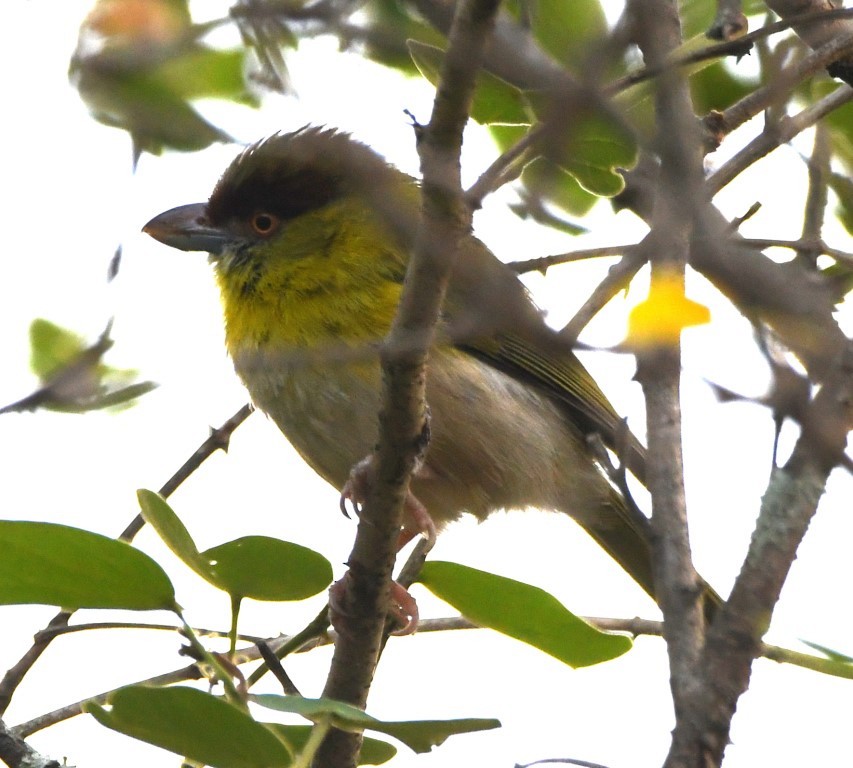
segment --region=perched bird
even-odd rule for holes
[[[400,294],[419,213],[418,184],[348,135],[327,129],[305,128],[292,133],[277,134],[248,148],[230,164],[207,202],[174,208],[152,219],[143,230],[163,243],[185,251],[208,251],[223,299],[227,349],[256,406],[269,415],[310,466],[339,490],[347,484],[351,468],[372,451],[376,443],[381,378],[376,347],[389,329]],[[568,513],[654,598],[648,519],[627,504],[596,463],[586,437],[596,432],[613,449],[621,429],[619,416],[576,356],[546,325],[517,277],[472,235],[464,243],[449,286],[438,339],[428,364],[427,397],[431,412],[431,437],[424,462],[410,485],[438,529],[467,512],[481,519],[498,509],[535,507]],[[620,456],[640,480],[644,479],[644,450],[628,435]],[[425,526],[407,513],[404,528],[418,532]]]

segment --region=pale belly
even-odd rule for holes
[[[423,469],[411,485],[439,527],[467,511],[482,519],[495,509],[534,506],[571,512],[570,507],[598,506],[610,494],[609,487],[591,461],[577,431],[567,423],[563,412],[550,399],[472,357],[454,350],[434,352],[428,374],[427,397],[431,412],[431,439]],[[309,465],[338,490],[342,488],[353,465],[371,453],[377,442],[381,379],[377,361],[298,363],[282,354],[261,357],[255,352],[235,356],[235,366],[258,408],[267,413]]]

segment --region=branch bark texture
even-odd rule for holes
[[[462,198],[459,164],[463,130],[469,114],[476,75],[481,65],[499,6],[499,0],[467,0],[457,5],[430,125],[416,128],[423,176],[423,211],[400,305],[382,354],[383,374],[383,408],[380,419],[376,478],[362,514],[350,562],[349,605],[358,609],[350,618],[352,631],[338,638],[324,695],[364,708],[382,645],[389,586],[408,483],[423,446],[423,436],[428,428],[425,390],[427,358],[460,238],[470,232],[471,215]],[[352,768],[357,764],[360,736],[333,729],[320,747],[315,763],[323,768]]]

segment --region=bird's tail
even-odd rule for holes
[[[652,563],[652,533],[650,520],[613,487],[609,498],[601,509],[587,519],[577,519],[587,532],[639,585],[657,603],[657,598]],[[723,600],[705,580],[701,579],[706,621],[710,622],[716,612]]]

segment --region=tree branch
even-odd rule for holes
[[[696,756],[698,717],[697,711],[698,661],[704,640],[701,582],[692,564],[684,491],[680,397],[680,345],[676,343],[639,349],[637,377],[643,388],[647,412],[648,456],[648,486],[652,499],[653,562],[657,597],[664,616],[664,630],[670,665],[670,681],[675,709],[676,721],[671,748],[665,766],[701,765]],[[656,280],[683,281],[694,220],[706,201],[702,187],[702,138],[693,111],[687,82],[677,70],[667,69],[658,78],[655,100],[660,174],[650,233],[643,243],[651,264],[653,285]],[[648,0],[631,4],[638,42],[646,61],[653,66],[662,63],[681,42],[677,3],[666,0]]]
[[[706,180],[706,187],[713,196],[751,165],[781,145],[787,143],[801,132],[811,127],[828,114],[853,100],[853,87],[843,84],[817,102],[808,106],[796,115],[782,118],[779,122],[769,126],[760,134],[717,170]],[[850,40],[853,44],[853,35]]]
[[[748,687],[752,663],[761,650],[761,639],[766,630],[783,585],[823,493],[828,475],[843,453],[853,419],[853,345],[848,344],[843,356],[811,403],[796,447],[786,467],[775,471],[762,501],[761,510],[745,561],[728,600],[710,629],[703,657],[706,680],[701,709],[707,721],[708,747],[711,759],[719,763],[729,739],[729,729],[738,699]]]
[[[408,483],[422,448],[428,418],[425,397],[426,362],[459,241],[470,232],[471,210],[463,203],[459,165],[463,129],[469,114],[477,70],[481,65],[498,8],[498,0],[465,0],[457,5],[429,126],[416,128],[423,178],[423,211],[398,311],[382,350],[383,396],[375,479],[360,519],[355,545],[350,558],[351,576],[347,583],[347,605],[354,609],[348,617],[352,630],[338,639],[324,695],[364,708],[381,647],[390,579]],[[316,762],[324,768],[349,768],[355,765],[360,743],[359,735],[333,729],[318,750]]]

